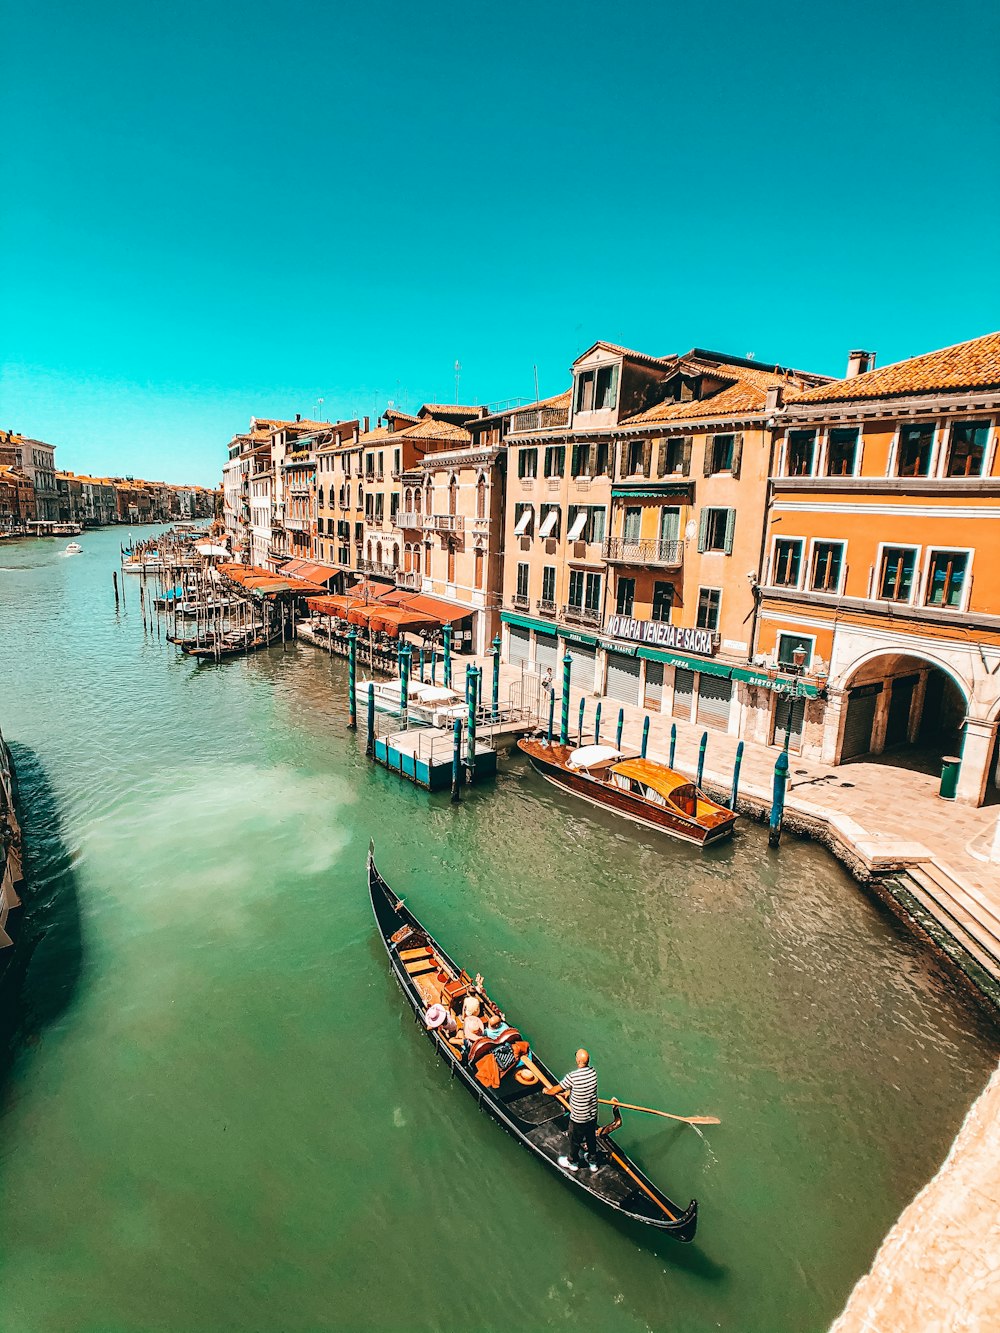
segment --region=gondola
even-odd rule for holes
[[[474,980],[449,957],[379,874],[374,860],[374,843],[370,844],[367,866],[372,909],[396,980],[420,1022],[420,1026],[452,1073],[501,1126],[566,1182],[625,1218],[657,1229],[682,1242],[690,1242],[696,1233],[698,1204],[694,1199],[683,1209],[660,1191],[615,1143],[609,1131],[621,1125],[620,1113],[599,1135],[598,1171],[583,1169],[575,1173],[559,1167],[557,1159],[566,1149],[568,1115],[559,1098],[545,1095],[542,1087],[558,1082],[534,1052],[526,1064],[511,1065],[497,1049],[506,1044],[508,1053],[520,1033],[508,1030],[498,1041],[477,1040],[464,1061],[443,1028],[428,1029],[423,1020],[429,1007],[439,1002],[443,991],[456,1004],[475,986]],[[487,1012],[494,1006],[483,995]]]

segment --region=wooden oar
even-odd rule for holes
[[[697,1116],[685,1117],[641,1106],[599,1098],[600,1104],[609,1105],[615,1105],[621,1108],[643,1112],[693,1125],[716,1125],[722,1123],[717,1117],[707,1116]]]

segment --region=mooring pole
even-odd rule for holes
[[[573,659],[571,653],[567,651],[563,659],[563,671],[562,694],[560,716],[560,744],[566,746],[569,742],[569,721],[570,687],[572,664]]]
[[[669,756],[668,765],[672,770],[675,766],[675,756],[677,736],[677,728],[676,723],[672,723],[671,726]]]
[[[738,744],[735,758],[729,806],[730,810],[735,810],[736,806],[738,791],[740,770],[741,766],[744,748],[744,743],[741,739]]]
[[[348,635],[349,685],[349,728],[353,730],[357,728],[356,672],[356,652],[357,632],[353,625]]]
[[[117,571],[113,571],[113,581],[115,602],[117,607],[119,601],[118,575]]]
[[[581,697],[579,708],[578,729],[578,746],[582,747],[583,743],[583,729],[585,713],[585,698]]]
[[[375,751],[374,743],[375,721],[375,705],[374,682],[370,682],[368,686],[367,711],[367,728],[366,753],[373,758]]]
[[[706,730],[702,735],[699,746],[699,751],[696,786],[701,791],[706,751],[708,740],[708,734]]]
[[[773,784],[773,794],[770,818],[768,844],[771,849],[779,847],[782,827],[786,785],[788,779],[789,763],[787,750],[783,749],[778,756],[775,764]]]
[[[451,624],[446,624],[443,628],[443,683],[446,688],[451,688],[452,673],[451,650],[452,632],[453,632]]]
[[[617,722],[616,735],[616,749],[621,750],[621,744],[624,721],[624,709],[620,708]]]
[[[492,641],[493,663],[492,692],[492,715],[495,722],[498,718],[499,710],[500,668],[501,638],[497,633]]]
[[[650,726],[650,720],[648,714],[644,718],[641,743],[641,757],[646,759],[649,732]]]
[[[467,669],[467,703],[468,707],[467,722],[467,764],[468,780],[471,785],[475,780],[476,744],[476,701],[477,695],[475,673],[477,668],[471,667]]]
[[[460,719],[456,718],[453,725],[453,758],[451,799],[454,804],[460,800],[461,780],[461,751],[462,735]]]
[[[594,744],[600,744],[600,730],[602,706],[602,700],[599,699],[596,706],[595,715],[595,719]]]
[[[402,729],[406,730],[408,726],[408,698],[412,650],[409,644],[404,644],[399,651],[401,696],[401,709]]]
[[[422,684],[425,678],[425,648],[422,642],[419,649],[419,679]]]
[[[548,723],[547,742],[550,747],[553,743],[554,725],[555,699],[554,690],[549,695],[549,710]]]
[[[431,684],[436,686],[437,653],[436,648],[432,648],[430,669],[431,677]]]

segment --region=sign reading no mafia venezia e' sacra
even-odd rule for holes
[[[715,655],[717,642],[711,630],[686,628],[657,621],[646,621],[619,615],[611,615],[606,622],[605,632],[613,637],[654,645],[660,647],[694,653],[710,657]]]

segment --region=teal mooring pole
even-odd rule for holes
[[[729,808],[735,811],[738,792],[740,770],[741,766],[744,748],[744,742],[741,740],[738,744],[735,758],[731,791],[729,803]]]
[[[367,729],[366,752],[369,756],[374,757],[375,749],[374,745],[375,719],[375,706],[374,683],[370,682],[368,687],[367,710]]]
[[[470,784],[475,782],[476,746],[476,704],[477,694],[475,674],[477,668],[471,667],[467,670],[467,764],[468,780]]]
[[[547,742],[550,747],[553,743],[554,725],[555,699],[554,690],[549,693],[549,710],[547,736]]]
[[[594,744],[600,744],[600,729],[602,706],[602,700],[599,699],[596,706],[595,715],[595,721]]]
[[[492,716],[495,722],[498,718],[499,710],[500,668],[501,639],[498,633],[492,641],[493,665],[492,688]]]
[[[461,781],[461,745],[462,739],[461,720],[456,718],[453,725],[453,755],[451,799],[453,803],[460,801]]]
[[[404,644],[399,650],[401,726],[404,731],[408,726],[408,700],[411,652],[409,645]]]
[[[788,752],[784,748],[778,755],[775,765],[773,784],[773,794],[770,818],[768,844],[770,848],[777,848],[780,842],[786,787],[789,769]]]
[[[708,734],[706,730],[702,736],[699,745],[699,751],[696,787],[701,791],[702,785],[705,757],[708,739]]]
[[[436,682],[437,653],[436,649],[432,649],[431,655],[430,672],[431,684],[435,686]]]
[[[648,714],[644,718],[641,745],[641,757],[646,758],[650,724],[650,720]]]
[[[353,730],[357,727],[356,671],[357,653],[357,630],[353,625],[348,634],[349,684],[349,728]]]
[[[585,710],[585,698],[581,697],[579,708],[578,731],[578,746],[582,747],[583,743],[583,730]]]
[[[446,624],[443,629],[443,683],[446,688],[450,688],[452,671],[451,652],[452,628],[451,624]]]
[[[422,684],[425,679],[425,648],[422,643],[419,649],[419,679]]]
[[[669,756],[668,766],[672,769],[675,767],[675,756],[677,736],[677,730],[676,723],[672,723],[671,726]]]
[[[572,655],[568,651],[563,658],[563,672],[562,693],[560,717],[560,745],[569,745],[569,722],[570,684],[572,664]]]
[[[620,708],[618,718],[616,732],[616,749],[621,750],[621,744],[624,720],[624,712],[623,708]]]

